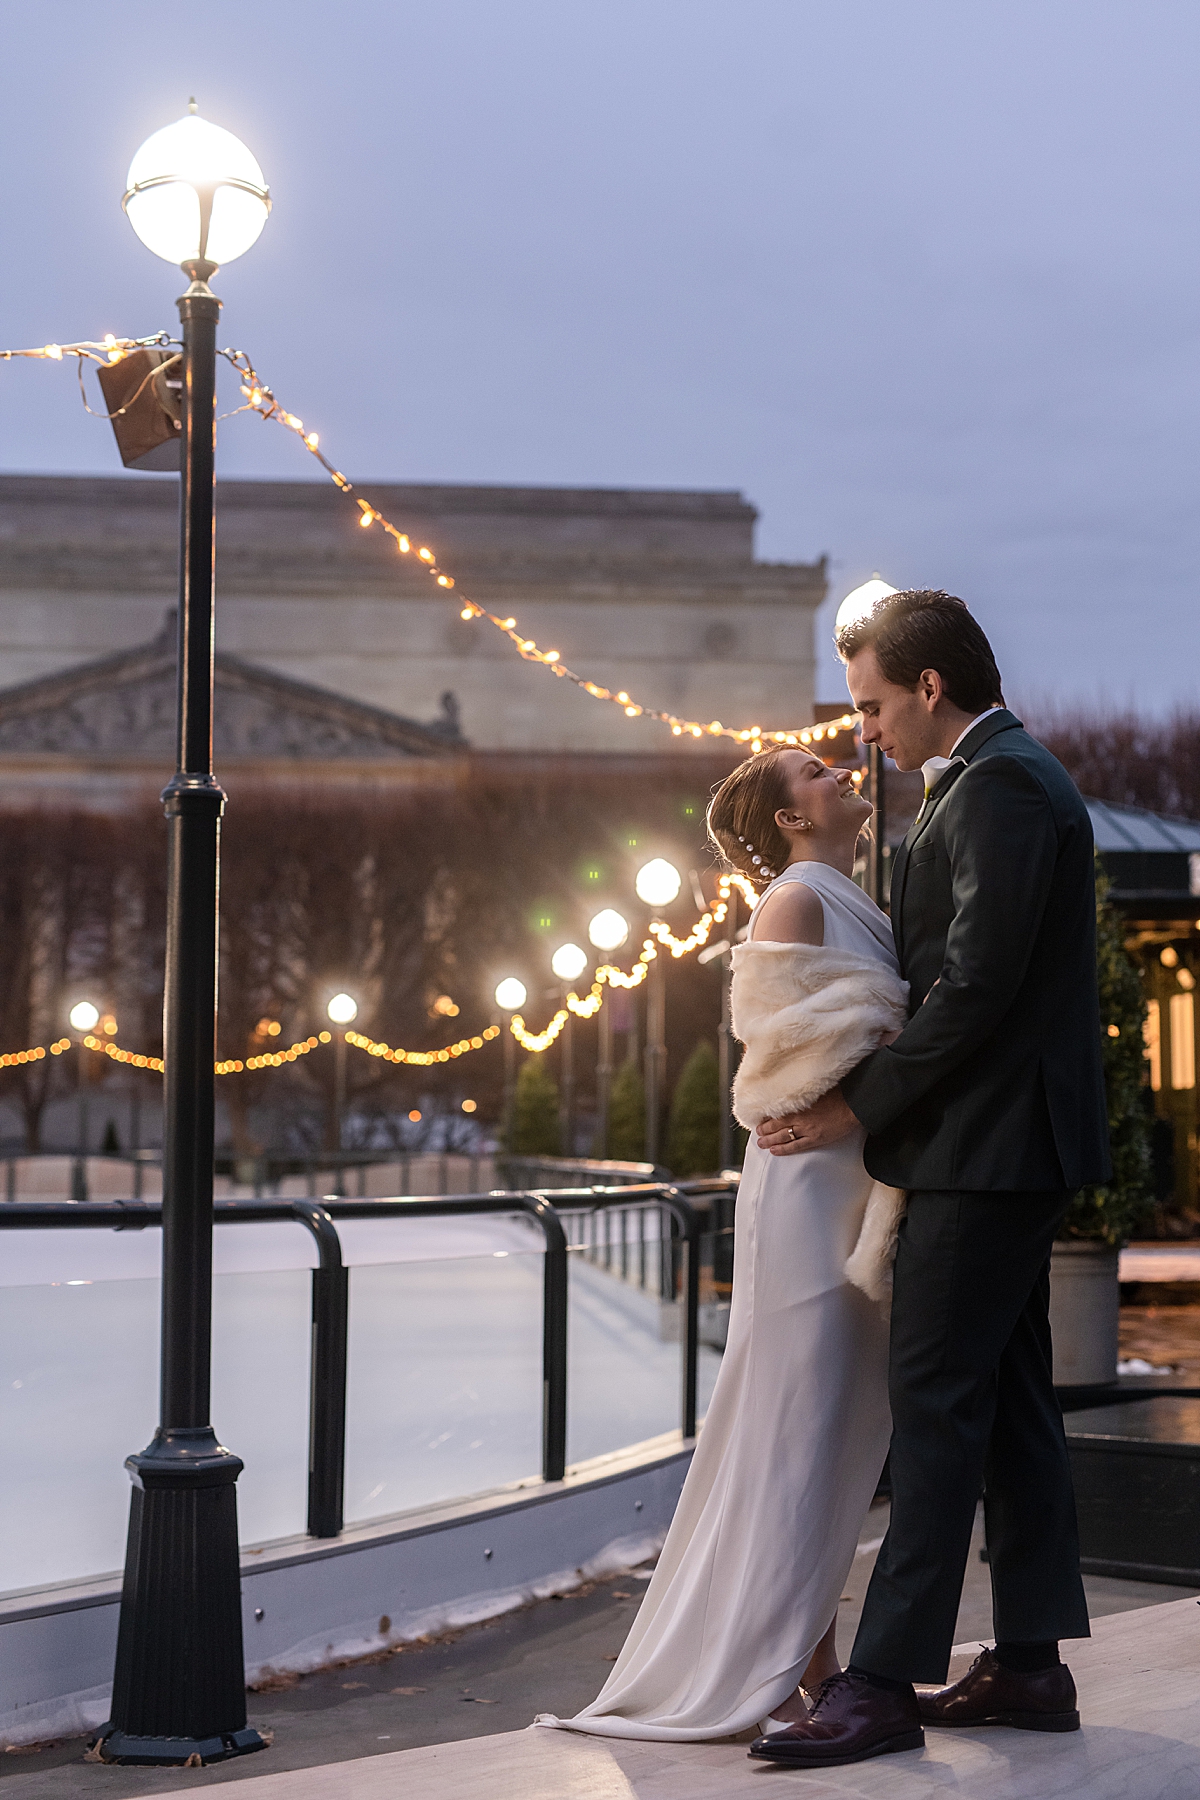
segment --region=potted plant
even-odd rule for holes
[[[1150,1127],[1143,1100],[1145,1000],[1140,972],[1126,951],[1121,920],[1107,899],[1109,882],[1097,864],[1097,953],[1103,1057],[1114,1177],[1106,1186],[1081,1189],[1069,1207],[1052,1254],[1050,1311],[1054,1348],[1054,1379],[1057,1386],[1083,1386],[1115,1382],[1117,1373],[1119,1310],[1119,1252],[1152,1204]]]

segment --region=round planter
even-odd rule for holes
[[[1116,1382],[1119,1329],[1119,1252],[1104,1245],[1079,1241],[1061,1241],[1054,1244],[1051,1261],[1050,1318],[1053,1342],[1053,1379],[1059,1387],[1094,1385]]]

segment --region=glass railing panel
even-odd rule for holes
[[[345,1517],[351,1523],[483,1491],[541,1472],[543,1255],[527,1249],[499,1248],[476,1255],[370,1264],[351,1268]],[[393,1226],[393,1244],[423,1222]],[[435,1221],[445,1229],[459,1221]]]
[[[569,1244],[568,1369],[568,1463],[573,1464],[680,1429],[684,1319],[681,1252],[676,1251],[680,1281],[673,1282],[669,1227],[656,1206],[610,1208],[596,1213],[567,1211],[565,1217]],[[719,1352],[702,1345],[698,1361],[698,1414],[704,1416],[720,1360]]]
[[[0,1240],[0,1430],[6,1475],[0,1486],[0,1592],[92,1577],[121,1568],[131,1492],[123,1459],[148,1444],[158,1419],[161,1232],[138,1230],[7,1231]],[[246,1462],[238,1487],[240,1535],[245,1542],[304,1531],[306,1510],[311,1239],[301,1226],[222,1226],[215,1232],[213,1421],[219,1436]]]
[[[131,1491],[123,1459],[149,1441],[158,1415],[159,1282],[155,1279],[93,1279],[85,1242],[60,1280],[6,1285],[0,1297],[0,1429],[5,1471],[0,1487],[0,1592],[95,1576],[122,1567]],[[5,1234],[4,1251],[10,1251],[14,1234]]]
[[[242,1543],[255,1543],[306,1531],[311,1323],[311,1277],[307,1268],[215,1275],[213,1290],[212,1421],[219,1437],[246,1465],[237,1483],[239,1537]]]

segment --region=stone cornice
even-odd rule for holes
[[[468,487],[373,484],[363,491],[418,540],[426,532],[445,564],[478,599],[514,611],[519,601],[613,599],[639,604],[662,602],[817,606],[826,591],[826,563],[757,563],[751,546],[755,509],[737,493]],[[174,479],[0,475],[0,589],[171,594],[176,574],[178,486]],[[224,597],[260,594],[432,598],[429,583],[380,530],[358,530],[358,512],[330,486],[313,482],[229,482],[218,487],[218,571]]]

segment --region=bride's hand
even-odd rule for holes
[[[794,1154],[827,1146],[842,1140],[860,1124],[842,1094],[839,1086],[819,1098],[806,1111],[763,1122],[757,1129],[756,1137],[758,1146],[777,1156]]]

